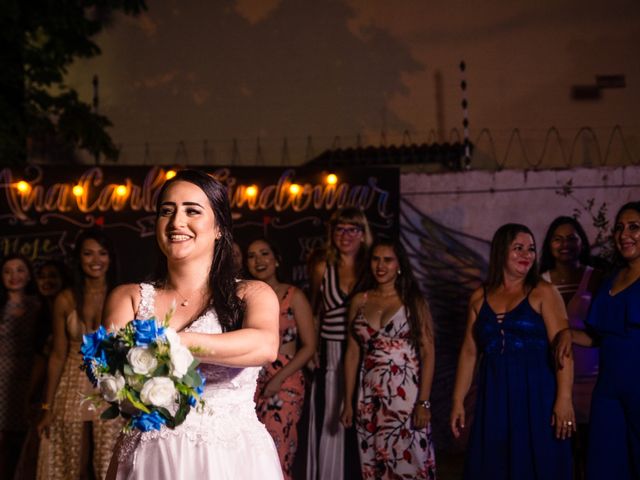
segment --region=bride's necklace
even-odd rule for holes
[[[200,289],[197,289],[192,292],[188,295],[187,296],[183,295],[174,285],[173,289],[182,299],[182,303],[181,301],[179,305],[183,307],[187,307],[189,306],[189,302],[194,293],[195,293]]]

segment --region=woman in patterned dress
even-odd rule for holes
[[[274,245],[264,239],[257,239],[249,245],[246,255],[247,270],[253,278],[264,281],[272,288],[278,297],[280,305],[280,344],[278,358],[273,362],[267,364],[261,369],[256,392],[256,406],[259,419],[264,423],[275,442],[278,452],[285,479],[292,479],[292,467],[298,444],[297,425],[302,413],[305,392],[304,377],[300,369],[312,358],[316,348],[315,334],[311,309],[304,293],[295,286],[280,282],[277,275],[280,259]]]
[[[79,352],[83,334],[95,331],[101,322],[105,295],[114,286],[116,273],[114,252],[109,240],[100,230],[92,229],[83,232],[77,240],[74,252],[75,268],[75,283],[73,288],[63,290],[54,301],[53,322],[53,344],[47,371],[47,381],[43,406],[44,414],[38,426],[39,432],[44,436],[38,458],[38,479],[51,479],[72,480],[94,475],[98,480],[105,477],[111,454],[122,422],[102,422],[90,408],[89,402],[83,402],[84,397],[92,393],[92,387],[81,368],[82,358]]]
[[[345,360],[345,397],[341,420],[345,428],[355,423],[358,435],[363,479],[435,479],[435,457],[430,424],[431,413],[429,400],[434,372],[435,354],[430,311],[415,282],[406,253],[399,242],[379,241],[372,247],[370,265],[375,287],[365,292],[355,295],[349,310],[350,332]],[[352,403],[356,384],[357,370],[361,353],[360,376],[356,414],[354,419]]]
[[[317,325],[319,332],[319,356],[312,362],[315,369],[310,397],[307,467],[307,480],[337,480],[358,478],[360,469],[356,457],[357,453],[356,436],[352,429],[345,430],[340,421],[340,414],[342,407],[344,379],[343,357],[346,347],[347,311],[350,300],[354,293],[359,290],[366,269],[366,259],[371,240],[371,235],[367,219],[361,209],[350,207],[336,211],[330,219],[325,255],[310,267],[310,288],[311,304],[319,318]]]
[[[31,393],[29,373],[38,347],[37,342],[41,328],[45,329],[42,300],[38,297],[35,281],[29,261],[20,255],[9,255],[0,261],[0,270],[2,277],[0,284],[0,458],[0,478],[12,478],[14,468],[28,424],[27,411]]]

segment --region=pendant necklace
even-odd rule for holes
[[[175,292],[182,298],[182,303],[181,301],[180,306],[184,307],[188,307],[189,303],[189,297],[195,292],[192,292],[189,296],[185,296],[181,293],[180,293],[178,289],[174,287]]]

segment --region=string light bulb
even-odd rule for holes
[[[338,180],[338,176],[332,173],[331,173],[326,176],[326,180],[327,184],[332,185],[333,185],[337,184]]]
[[[74,196],[78,197],[82,196],[84,192],[84,188],[80,185],[76,185],[72,188],[72,192]]]
[[[289,185],[289,192],[294,195],[298,194],[300,192],[301,188],[299,184],[294,184],[296,183]]]
[[[248,198],[249,197],[255,197],[257,194],[258,190],[257,186],[253,185],[251,185],[246,188],[245,192]]]
[[[17,182],[16,187],[18,191],[22,194],[26,194],[27,193],[31,190],[31,185],[27,182],[22,180],[22,181]]]
[[[175,170],[171,169],[165,173],[165,178],[166,180],[170,180],[171,178],[175,177],[177,173]]]
[[[123,197],[127,195],[128,191],[127,187],[124,185],[118,185],[115,190],[116,195],[120,197]]]

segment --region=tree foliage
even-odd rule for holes
[[[112,125],[108,118],[95,112],[90,104],[82,101],[75,90],[66,85],[64,81],[68,68],[75,59],[93,57],[102,53],[93,38],[112,22],[112,13],[118,11],[135,16],[148,8],[143,0],[4,0],[0,15],[0,38],[3,47],[0,56],[0,162],[6,164],[25,162],[27,151],[43,153],[53,160],[63,158],[68,160],[76,148],[86,149],[93,154],[115,158],[118,151],[106,129]]]

